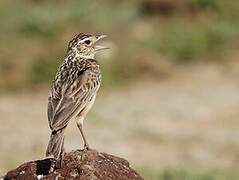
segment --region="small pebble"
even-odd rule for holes
[[[25,171],[21,171],[20,174],[20,175],[25,173]]]
[[[39,180],[43,178],[43,175],[38,175],[37,178]]]

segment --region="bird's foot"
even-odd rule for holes
[[[54,169],[58,169],[62,168],[63,164],[63,160],[64,159],[60,158],[57,160],[56,161],[54,168]]]
[[[90,149],[89,144],[85,144],[84,147],[83,151],[87,151],[91,150],[91,147]]]
[[[50,173],[54,172],[56,165],[57,160],[56,159],[52,159],[51,162],[49,170],[49,174]]]
[[[63,167],[63,161],[65,153],[65,150],[63,150],[59,158],[59,159],[56,160],[55,167],[57,169],[59,169]]]

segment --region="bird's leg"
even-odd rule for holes
[[[89,149],[89,144],[88,143],[85,135],[83,129],[83,119],[79,119],[76,123],[77,123],[77,127],[79,128],[81,135],[83,139],[84,145],[84,150],[89,150],[90,148]]]

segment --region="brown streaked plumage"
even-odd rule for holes
[[[72,118],[77,118],[77,125],[83,138],[84,144],[84,148],[89,148],[89,145],[86,139],[85,135],[83,131],[83,121],[86,115],[92,106],[94,102],[97,92],[100,86],[101,81],[101,77],[100,68],[98,62],[94,58],[96,52],[107,48],[97,45],[94,43],[107,36],[103,35],[94,35],[87,33],[80,33],[72,39],[69,43],[66,56],[63,63],[59,67],[52,85],[48,100],[48,117],[49,125],[52,131],[49,143],[47,148],[46,155],[47,156],[53,155],[55,159],[59,159],[63,152],[64,144],[64,135],[65,129]]]

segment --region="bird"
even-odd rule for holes
[[[95,58],[95,54],[102,50],[109,49],[109,48],[95,44],[100,40],[108,36],[105,35],[94,35],[90,33],[83,33],[81,32],[75,36],[69,43],[63,63],[59,67],[53,80],[48,98],[48,106],[47,110],[48,120],[51,131],[50,139],[46,151],[46,156],[53,156],[57,160],[64,156],[65,151],[64,148],[64,140],[66,127],[71,119],[76,119],[76,123],[82,137],[84,144],[84,150],[89,150],[90,148],[83,129],[83,121],[94,103],[98,91],[101,83],[101,70],[98,62]]]

